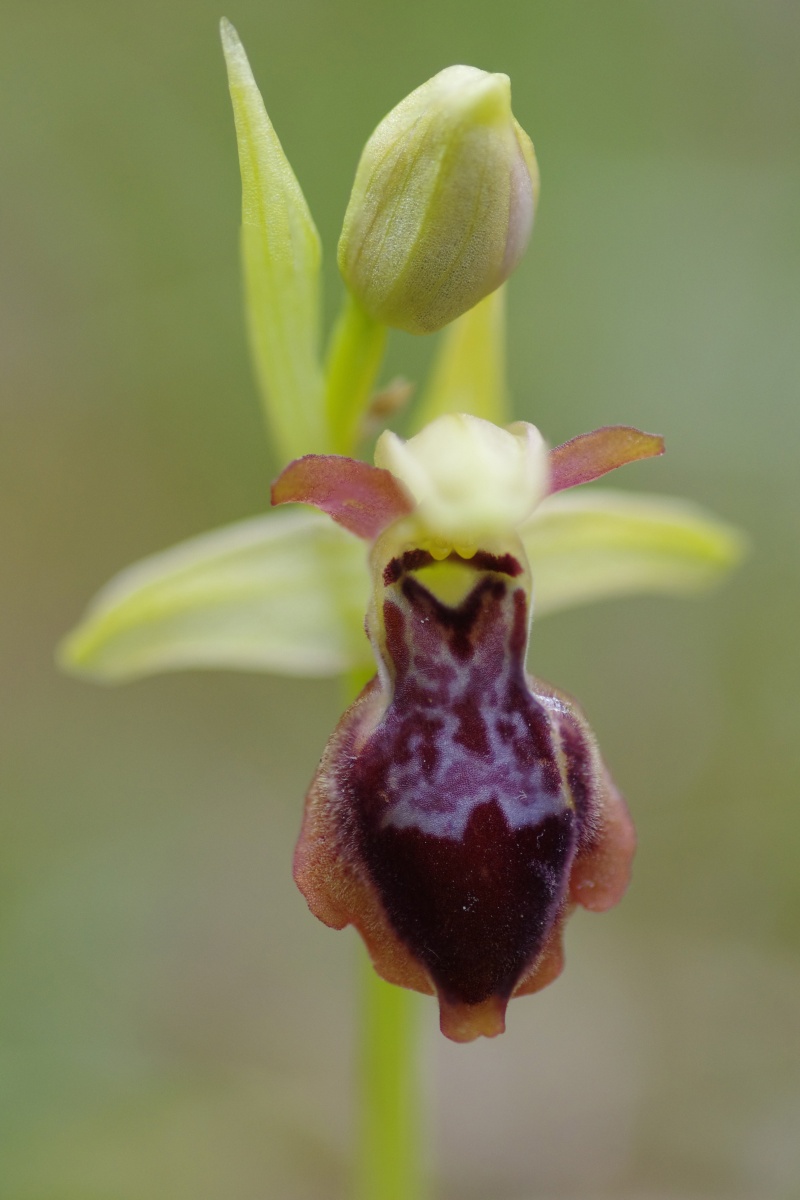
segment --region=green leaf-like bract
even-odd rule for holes
[[[242,224],[241,239],[247,323],[253,358],[274,445],[284,462],[308,452],[323,452],[329,448],[324,410],[324,387],[319,357],[319,281],[321,252],[318,234],[302,192],[269,119],[240,40],[232,25],[223,19],[221,32],[235,119],[242,184]]]

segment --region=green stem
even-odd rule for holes
[[[326,405],[328,422],[335,452],[342,454],[354,454],[360,439],[360,427],[383,357],[386,340],[386,327],[373,320],[349,292],[333,332],[327,368]]]
[[[361,1019],[359,1144],[357,1149],[354,1200],[421,1200],[422,1190],[419,1145],[418,1055],[413,994],[380,980],[366,956],[362,956],[362,1006]],[[357,450],[362,419],[382,361],[387,330],[372,319],[349,293],[332,337],[327,373],[327,416],[335,452],[353,455]],[[367,680],[355,673],[345,681],[349,699],[353,699]]]
[[[358,1096],[358,1142],[355,1163],[354,1200],[423,1200],[421,1157],[421,1114],[416,996],[407,990],[388,984],[378,976],[364,952],[360,956],[360,1034]],[[369,679],[368,672],[353,671],[345,680],[346,700],[351,702]]]
[[[366,957],[362,955],[361,1072],[361,1109],[355,1193],[356,1200],[421,1200],[423,1190],[420,1160],[420,1119],[416,1011],[414,994],[380,980]]]

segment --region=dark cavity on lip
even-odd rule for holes
[[[391,589],[384,606],[387,649],[395,670],[395,691],[385,715],[360,752],[350,780],[363,857],[393,928],[427,969],[439,991],[453,1003],[478,1004],[492,996],[507,998],[542,950],[562,902],[576,843],[576,813],[565,801],[554,806],[552,797],[562,789],[548,713],[530,690],[523,670],[527,635],[527,603],[524,590],[509,583],[522,569],[511,556],[480,559],[475,569],[486,572],[459,606],[445,606],[409,573],[432,561],[425,551],[413,551],[390,563],[384,578]],[[385,818],[397,804],[414,807],[416,797],[429,794],[443,755],[447,766],[440,810],[463,813],[462,832],[439,835],[427,809],[418,823],[393,823]],[[501,802],[516,799],[500,792],[507,780],[530,800],[522,818],[511,825]],[[498,781],[498,793],[476,802],[469,780],[486,777],[487,765]],[[404,780],[400,794],[392,780]]]

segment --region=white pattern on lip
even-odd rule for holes
[[[523,654],[511,647],[519,589],[502,584],[496,592],[483,594],[472,652],[463,657],[455,653],[445,630],[427,611],[432,596],[417,579],[411,594],[401,585],[392,586],[390,602],[401,613],[409,661],[394,697],[372,738],[392,746],[382,788],[386,804],[380,827],[413,828],[436,837],[461,840],[473,811],[480,805],[497,802],[511,831],[533,826],[572,807],[560,779],[551,714],[531,692],[524,675]],[[544,740],[539,761],[532,759],[531,746]],[[469,596],[477,597],[483,585],[479,582]]]

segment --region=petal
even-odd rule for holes
[[[508,422],[508,402],[505,375],[505,288],[501,287],[451,324],[442,334],[432,371],[429,385],[415,414],[414,427],[415,432],[436,418],[448,413],[466,413],[503,425]]]
[[[236,125],[242,186],[242,253],[249,338],[256,371],[271,432],[284,462],[306,451],[327,449],[322,375],[318,351],[320,247],[318,234],[301,190],[268,117],[240,40],[231,23],[222,19],[221,34]]]
[[[535,590],[535,612],[539,615],[599,599],[637,593],[691,594],[713,585],[741,560],[747,543],[740,533],[698,506],[678,499],[592,488],[584,493],[548,497],[519,532],[530,560]]]
[[[551,482],[550,491],[554,492],[592,481],[613,470],[633,461],[662,455],[664,451],[664,439],[658,435],[649,434],[628,426],[608,426],[576,437],[552,450],[550,454]]]
[[[272,514],[243,522],[194,539],[134,565],[113,579],[98,595],[80,625],[62,642],[58,658],[67,669],[100,681],[117,682],[180,668],[212,667],[270,671],[289,675],[331,676],[372,661],[363,629],[363,615],[369,595],[364,548],[357,539],[318,514],[298,511]]]
[[[355,459],[333,455],[306,455],[288,465],[272,486],[271,497],[273,505],[298,502],[309,504],[321,510],[351,532],[368,540],[373,540],[389,525],[412,511],[414,504],[404,487],[390,472]]]

